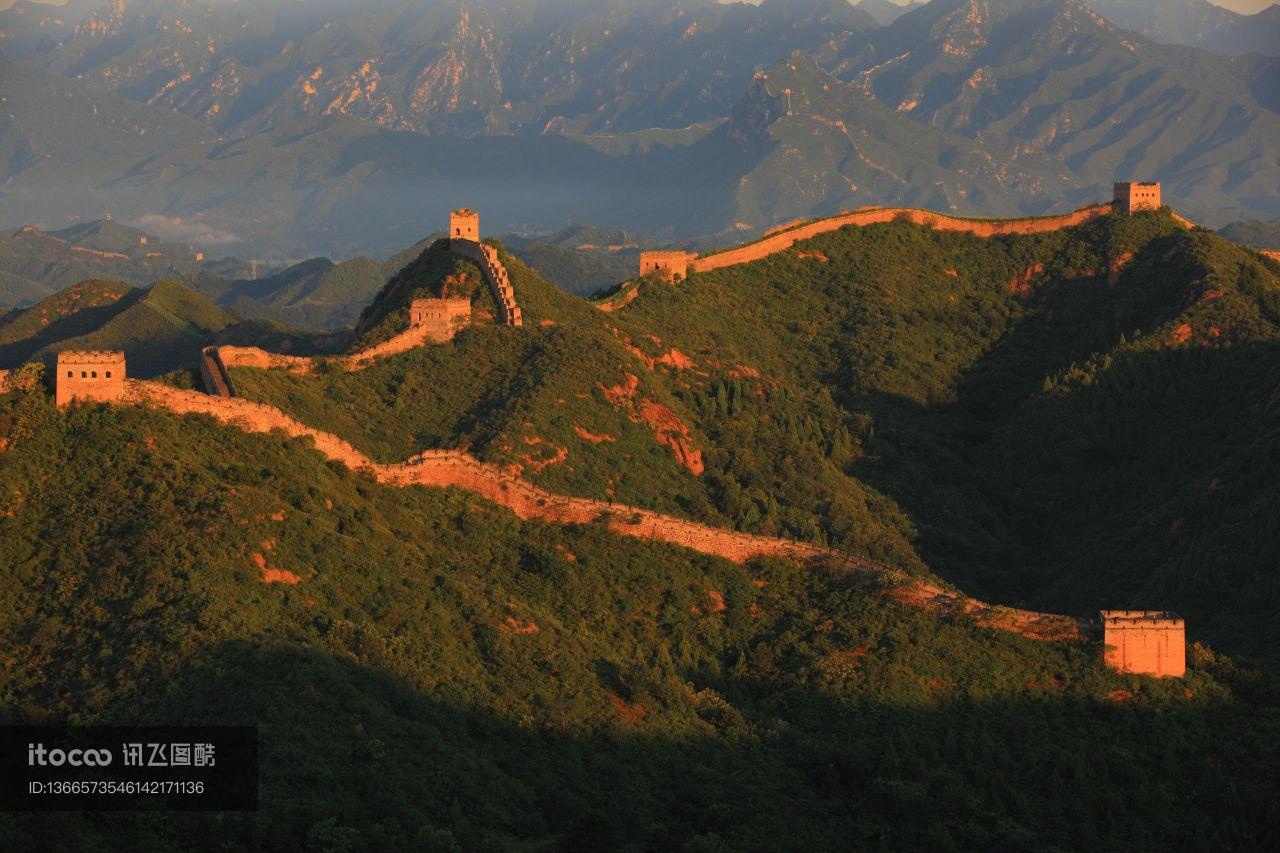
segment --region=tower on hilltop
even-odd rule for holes
[[[1162,611],[1122,611],[1101,611],[1104,633],[1105,661],[1108,666],[1121,672],[1180,677],[1185,674],[1185,622],[1174,613]]]
[[[1113,184],[1113,202],[1117,209],[1125,215],[1131,215],[1136,212],[1144,210],[1158,210],[1162,205],[1162,194],[1160,182],[1118,182]]]
[[[464,240],[480,243],[480,233],[478,213],[469,207],[450,211],[449,237],[451,241]]]
[[[683,280],[687,275],[688,255],[685,251],[641,251],[640,256],[640,276],[656,273],[671,281]]]
[[[85,351],[69,350],[58,353],[55,381],[55,401],[60,408],[74,401],[107,402],[118,402],[124,395],[125,355],[123,351]]]

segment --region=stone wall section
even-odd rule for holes
[[[435,331],[430,326],[413,326],[384,342],[350,355],[312,358],[271,353],[258,347],[222,346],[206,348],[201,359],[201,372],[207,393],[219,396],[235,396],[235,389],[228,370],[234,367],[250,367],[260,369],[280,370],[300,375],[312,374],[320,362],[335,363],[345,370],[354,371],[364,369],[381,360],[436,341]],[[216,365],[220,365],[222,382],[215,380],[218,372]]]
[[[451,251],[472,261],[480,267],[490,291],[497,309],[498,322],[502,325],[513,326],[522,326],[522,312],[518,305],[506,270],[501,261],[497,250],[485,243],[466,239],[454,238],[450,241]]]
[[[758,241],[738,248],[691,259],[688,265],[689,272],[703,272],[758,260],[790,248],[797,242],[852,225],[860,226],[902,220],[944,231],[969,233],[979,237],[989,237],[1001,235],[1042,233],[1079,225],[1107,215],[1114,209],[1111,203],[1086,206],[1065,215],[1016,219],[989,220],[965,219],[918,209],[902,208],[873,208],[856,211],[778,231]]]
[[[669,543],[739,563],[760,556],[788,557],[870,577],[885,583],[895,599],[940,615],[966,613],[980,624],[1042,640],[1083,640],[1091,634],[1087,622],[1069,617],[990,605],[862,558],[808,543],[717,528],[632,506],[551,493],[460,451],[427,451],[398,464],[377,464],[343,439],[303,424],[276,408],[236,398],[216,397],[148,381],[126,381],[125,402],[167,409],[180,414],[206,414],[223,423],[250,432],[280,431],[291,437],[309,436],[320,453],[391,486],[453,487],[467,490],[511,510],[521,519],[566,524],[601,524],[616,534]]]
[[[217,347],[206,347],[201,351],[200,366],[201,376],[207,393],[212,396],[223,397],[233,397],[237,396],[229,373],[221,357]]]

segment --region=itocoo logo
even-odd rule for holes
[[[112,763],[112,755],[109,749],[73,749],[65,751],[61,749],[47,749],[43,743],[28,744],[28,766],[61,766],[65,764],[71,766],[106,766]]]

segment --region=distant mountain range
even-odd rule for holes
[[[165,243],[142,231],[110,220],[99,220],[48,233],[29,225],[0,235],[0,305],[28,304],[64,287],[88,279],[110,279],[138,285],[151,283],[162,278],[181,278],[194,276],[201,266],[198,252],[189,245]],[[223,264],[220,271],[229,272],[234,268]]]
[[[1221,53],[1240,53],[1255,52],[1274,55],[1280,52],[1280,4],[1274,4],[1253,15],[1243,15],[1204,0],[1087,0],[1097,12],[1121,27],[1138,32],[1154,41],[1198,47]]]
[[[337,262],[321,256],[277,266],[233,257],[206,260],[190,245],[164,242],[151,233],[105,218],[46,233],[30,225],[0,233],[0,311],[10,306],[26,308],[65,288],[85,282],[111,282],[114,287],[148,288],[161,280],[184,285],[239,317],[269,320],[295,328],[334,330],[352,326],[373,296],[440,234],[431,232],[414,244],[380,260],[364,255]],[[573,226],[542,236],[504,235],[504,242],[542,274],[572,293],[585,294],[615,285],[635,275],[640,249],[658,245],[649,239],[585,226]]]
[[[59,351],[70,349],[119,349],[128,351],[130,375],[153,377],[172,370],[195,367],[201,347],[215,343],[273,346],[283,351],[308,349],[324,344],[324,338],[296,334],[284,328],[257,321],[245,321],[234,313],[221,309],[196,292],[174,281],[160,281],[146,289],[134,288],[120,282],[88,280],[61,290],[30,307],[0,315],[0,363],[19,364],[30,359],[51,362]]]
[[[1280,219],[1267,222],[1253,220],[1232,223],[1219,231],[1220,235],[1235,242],[1261,249],[1280,251]]]
[[[70,218],[138,220],[158,216],[205,225],[238,254],[280,257],[390,255],[437,229],[447,208],[464,203],[481,208],[487,232],[555,232],[568,220],[645,233],[667,242],[726,242],[786,220],[869,203],[920,204],[975,215],[1039,213],[1105,197],[1113,179],[1161,179],[1170,204],[1205,225],[1280,215],[1280,58],[1255,54],[1226,56],[1152,40],[1119,27],[1079,0],[936,0],[909,10],[835,0],[767,0],[758,7],[701,0],[470,0],[188,2],[78,0],[56,11],[22,2],[0,15],[0,104],[0,220],[60,227]],[[1196,26],[1174,31],[1165,4],[1111,2],[1117,18],[1161,41],[1203,42]],[[1270,12],[1248,18],[1210,15],[1214,21],[1248,20],[1250,34],[1264,41]]]

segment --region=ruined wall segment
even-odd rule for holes
[[[689,257],[688,253],[681,251],[642,251],[639,258],[640,276],[657,273],[669,281],[678,281],[687,277]]]
[[[1162,190],[1159,182],[1118,182],[1113,185],[1113,203],[1119,213],[1128,215],[1145,210],[1158,210],[1162,205]]]
[[[1185,672],[1185,622],[1174,613],[1162,611],[1107,610],[1101,612],[1104,634],[1106,664],[1117,671],[1158,676],[1181,677]]]
[[[126,368],[125,354],[121,351],[91,351],[69,350],[58,353],[55,380],[55,401],[60,408],[74,401],[101,402],[108,403],[120,401],[123,397]]]

